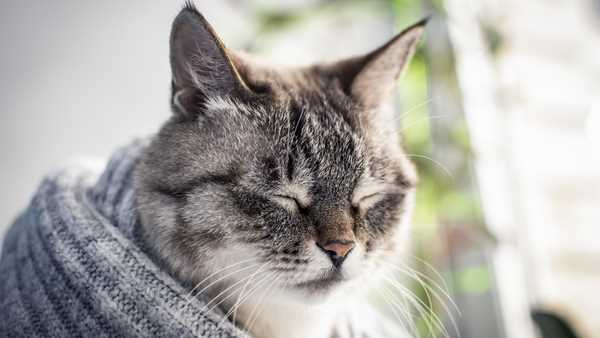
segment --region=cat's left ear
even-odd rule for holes
[[[407,28],[381,47],[365,55],[344,60],[320,68],[327,76],[333,77],[339,80],[343,88],[353,99],[366,108],[377,108],[391,93],[404,68],[408,64],[415,52],[417,45],[421,38],[428,19],[424,19],[419,22]]]

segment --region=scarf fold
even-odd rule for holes
[[[137,235],[138,219],[134,204],[133,169],[146,143],[139,141],[116,152],[102,173],[85,164],[73,164],[46,177],[28,207],[11,227],[5,237],[0,262],[0,336],[47,337],[248,337],[217,310],[207,311],[205,299],[189,296],[189,291],[160,269],[145,253]]]

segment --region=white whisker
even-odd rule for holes
[[[255,258],[251,258],[249,259],[243,260],[227,266],[215,271],[208,276],[203,279],[199,282],[198,282],[194,288],[192,288],[186,296],[186,298],[190,297],[196,289],[202,285],[203,283],[217,274],[218,274],[233,267],[255,260]]]
[[[255,274],[247,281],[242,290],[239,294],[236,301],[226,314],[219,324],[219,327],[229,316],[233,315],[231,322],[236,323],[237,311],[239,307],[243,305],[245,301],[255,294],[264,284],[270,280],[272,274],[268,274],[264,276],[259,280],[249,289],[247,294],[244,295],[245,289],[255,275]]]
[[[430,157],[425,155],[413,154],[407,154],[407,157],[411,157],[427,159],[428,160],[435,164],[443,170],[445,174],[451,178],[452,179],[454,179],[454,177],[452,173],[451,173],[449,169],[439,162]]]
[[[405,304],[401,305],[397,296],[392,292],[391,292],[384,287],[383,289],[375,289],[380,296],[390,307],[394,315],[402,327],[416,337],[417,330],[410,312],[409,307]]]
[[[275,273],[270,276],[275,276],[271,282],[265,289],[267,290],[257,302],[255,305],[248,318],[248,322],[247,326],[248,328],[252,328],[255,322],[258,318],[263,309],[261,308],[257,313],[257,309],[259,309],[264,301],[267,295],[271,294],[274,291],[272,287],[279,280],[281,276],[280,274],[275,274]]]
[[[446,285],[446,289],[442,288],[437,282],[428,276],[418,271],[407,266],[403,265],[404,268],[395,265],[389,262],[383,260],[379,260],[380,263],[386,265],[386,267],[391,268],[404,274],[410,277],[414,280],[418,282],[425,292],[430,304],[432,304],[430,295],[433,295],[434,297],[442,306],[452,324],[454,330],[460,337],[460,331],[456,322],[452,311],[448,306],[446,301],[439,295],[436,289],[443,294],[443,295],[453,307],[453,308],[460,316],[460,310],[450,295]],[[432,270],[433,267],[429,266]],[[428,283],[423,280],[424,278]],[[429,285],[433,285],[433,288]],[[441,275],[438,277],[442,278]]]
[[[229,292],[229,295],[223,298],[218,302],[208,309],[208,312],[212,312],[215,308],[221,304],[230,297],[235,294],[235,287],[251,279],[256,273],[256,272],[247,277],[242,278],[231,285],[224,289],[218,294],[211,299],[205,306],[207,308],[215,301],[219,299],[222,296]],[[258,271],[262,270],[268,263],[265,263],[259,267]],[[233,290],[230,293],[229,290]]]
[[[403,125],[402,126],[400,130],[401,133],[408,129],[411,126],[415,125],[424,121],[429,121],[434,119],[438,119],[450,116],[447,114],[438,114],[440,115],[435,115],[422,117],[409,122]]]
[[[426,304],[409,289],[403,286],[392,278],[388,277],[384,277],[385,280],[400,293],[410,302],[419,313],[422,318],[424,319],[430,333],[433,337],[434,328],[440,332],[445,336],[449,336],[449,334],[445,328],[443,324],[439,318],[431,308],[431,307]]]
[[[196,296],[202,294],[212,286],[221,281],[233,275],[246,270],[251,269],[256,267],[256,264],[253,265],[241,268],[226,274],[215,280],[214,281],[207,285],[195,294]]]
[[[412,278],[416,281],[425,289],[429,290],[439,302],[443,304],[445,301],[437,294],[436,290],[441,292],[445,299],[449,301],[453,307],[455,311],[460,312],[456,304],[450,295],[446,284],[445,288],[441,287],[437,282],[430,277],[410,267],[405,265],[397,266],[389,262],[381,260],[380,263],[384,264],[388,267],[405,274]],[[437,290],[432,289],[434,288]]]
[[[392,268],[410,277],[417,282],[423,289],[428,300],[429,304],[433,304],[431,297],[431,294],[439,304],[440,303],[452,324],[453,328],[458,335],[460,335],[460,333],[452,311],[448,306],[446,301],[441,297],[435,289],[439,290],[458,313],[460,314],[458,307],[452,298],[449,294],[449,291],[443,289],[433,280],[431,278],[420,272],[407,266],[403,265],[404,268],[396,266],[391,263],[383,261],[382,263],[387,264],[389,268]],[[423,279],[427,280],[430,283],[426,283]],[[433,285],[434,289],[429,285]]]

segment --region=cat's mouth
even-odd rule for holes
[[[333,270],[325,275],[319,278],[303,282],[296,284],[297,288],[309,291],[309,292],[326,291],[340,284],[346,280],[342,274],[339,270]]]

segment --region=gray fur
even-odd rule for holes
[[[278,70],[255,66],[245,58],[225,48],[202,16],[188,5],[175,20],[171,38],[171,62],[173,70],[173,116],[165,123],[148,148],[136,170],[137,201],[146,242],[166,268],[182,282],[193,285],[212,272],[219,253],[242,248],[270,271],[277,271],[287,287],[295,289],[298,273],[311,267],[310,248],[323,236],[334,238],[344,232],[366,248],[364,261],[374,254],[396,255],[391,238],[409,213],[408,201],[414,192],[415,175],[411,165],[399,146],[396,128],[380,106],[394,81],[412,53],[423,25],[413,27],[376,52],[337,63],[296,69]],[[374,182],[385,188],[378,192],[378,200],[365,211],[352,202],[358,186],[365,182]],[[325,287],[318,283],[311,286],[315,289]]]

